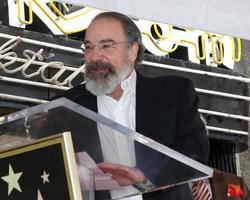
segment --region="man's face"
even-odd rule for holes
[[[123,80],[132,72],[136,56],[132,55],[134,51],[132,46],[128,49],[129,42],[126,37],[121,25],[118,21],[111,19],[107,19],[98,19],[91,23],[86,32],[85,39],[85,58],[86,70],[85,74],[86,88],[95,95],[99,95],[108,94],[114,91],[115,89],[120,83]]]

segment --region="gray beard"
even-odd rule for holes
[[[92,79],[91,77],[86,76],[86,74],[84,74],[85,82],[86,80],[85,85],[86,89],[92,93],[93,94],[97,96],[108,94],[114,91],[119,84],[129,75],[130,71],[128,66],[126,64],[122,69],[121,71],[114,73],[110,73],[106,76],[104,77],[100,77],[96,79]]]

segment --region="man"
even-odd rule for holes
[[[204,125],[201,120],[197,108],[198,100],[191,82],[184,78],[171,76],[167,77],[153,78],[147,78],[142,76],[135,71],[136,62],[140,60],[143,52],[143,47],[140,32],[132,20],[121,14],[113,12],[106,12],[98,15],[93,19],[86,32],[83,46],[84,50],[84,59],[86,66],[85,78],[86,82],[85,85],[81,85],[74,88],[61,95],[78,103],[134,130],[160,143],[203,163],[206,163],[208,156],[208,141]],[[128,176],[123,185],[135,184],[146,181],[145,177],[135,168],[131,168],[120,165],[114,165],[107,163],[102,163],[98,165],[103,171],[111,173],[118,181],[122,178],[115,168],[128,173]],[[150,194],[144,195],[142,199],[159,199],[184,200],[193,199],[188,185],[183,185],[174,188]]]

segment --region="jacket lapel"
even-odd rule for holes
[[[97,97],[88,91],[86,90],[85,85],[81,85],[77,88],[77,92],[76,90],[74,97],[73,96],[72,100],[85,107],[95,112],[97,112]]]

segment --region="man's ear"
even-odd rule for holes
[[[129,59],[131,62],[135,62],[135,61],[137,58],[139,47],[138,43],[134,42],[130,48],[129,53]]]

